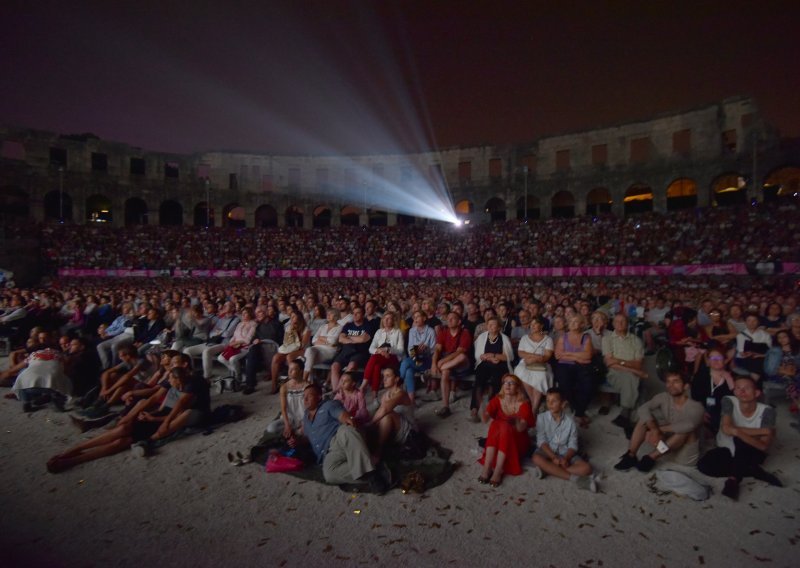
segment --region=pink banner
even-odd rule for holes
[[[717,275],[745,275],[749,273],[746,264],[719,264],[638,266],[533,267],[521,268],[474,268],[372,269],[322,269],[292,270],[288,269],[258,270],[226,270],[214,269],[184,270],[120,269],[85,269],[65,268],[58,271],[59,277],[131,277],[148,278],[169,276],[180,277],[253,278],[263,276],[273,278],[477,278],[486,278],[601,277],[630,276],[662,276],[677,275],[694,276]],[[782,273],[795,274],[800,272],[800,263],[784,263]]]

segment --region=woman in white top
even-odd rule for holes
[[[513,373],[521,379],[526,392],[531,401],[532,409],[535,414],[538,410],[542,398],[552,384],[551,375],[548,363],[554,353],[554,345],[551,337],[544,333],[544,319],[540,316],[536,316],[530,324],[530,333],[521,339],[518,349],[518,353],[521,360]]]
[[[486,322],[487,330],[478,336],[474,343],[475,357],[475,379],[470,407],[471,413],[470,419],[474,422],[480,422],[479,412],[483,399],[484,394],[489,390],[489,399],[500,392],[500,379],[511,372],[511,363],[514,357],[512,345],[510,339],[500,331],[501,327],[499,318],[493,317]]]
[[[399,358],[403,356],[405,348],[405,343],[403,335],[398,326],[394,313],[388,311],[381,320],[381,327],[376,331],[368,351],[372,354],[365,367],[364,378],[360,389],[364,390],[370,385],[376,400],[381,382],[381,371],[389,366],[397,371],[399,367]]]
[[[311,345],[304,352],[305,366],[303,377],[305,381],[309,381],[314,365],[321,363],[328,363],[332,360],[336,353],[338,345],[338,340],[342,327],[338,322],[340,315],[339,309],[333,308],[329,308],[326,313],[327,320],[325,324],[319,327],[315,333],[311,341]]]

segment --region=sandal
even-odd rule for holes
[[[451,416],[452,412],[448,406],[444,406],[435,411],[435,415],[441,418],[445,418]]]
[[[486,477],[479,476],[477,479],[478,483],[482,485],[485,485],[489,483],[489,479],[490,478]]]
[[[501,483],[502,483],[502,479],[498,481],[495,481],[489,480],[489,484],[492,488],[496,488],[500,487]]]

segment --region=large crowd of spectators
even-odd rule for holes
[[[751,263],[771,261],[797,262],[800,258],[797,205],[793,203],[696,209],[663,214],[651,213],[622,218],[607,216],[552,219],[522,223],[518,221],[460,226],[438,223],[385,227],[343,227],[311,229],[285,228],[253,229],[141,226],[118,228],[102,225],[39,225],[11,231],[12,236],[20,232],[40,238],[45,265],[51,272],[61,268],[134,269],[237,269],[394,268],[398,269],[591,266],[620,265],[676,265],[704,263]]]

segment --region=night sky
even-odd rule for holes
[[[359,1],[287,2],[102,2],[5,2],[0,17],[0,123],[68,133],[92,132],[98,136],[154,150],[181,152],[224,150],[285,153],[390,152],[459,145],[517,143],[547,135],[648,118],[656,113],[692,108],[740,94],[754,96],[767,120],[787,136],[800,136],[800,75],[798,71],[800,2],[488,2],[466,1],[374,2]]]

